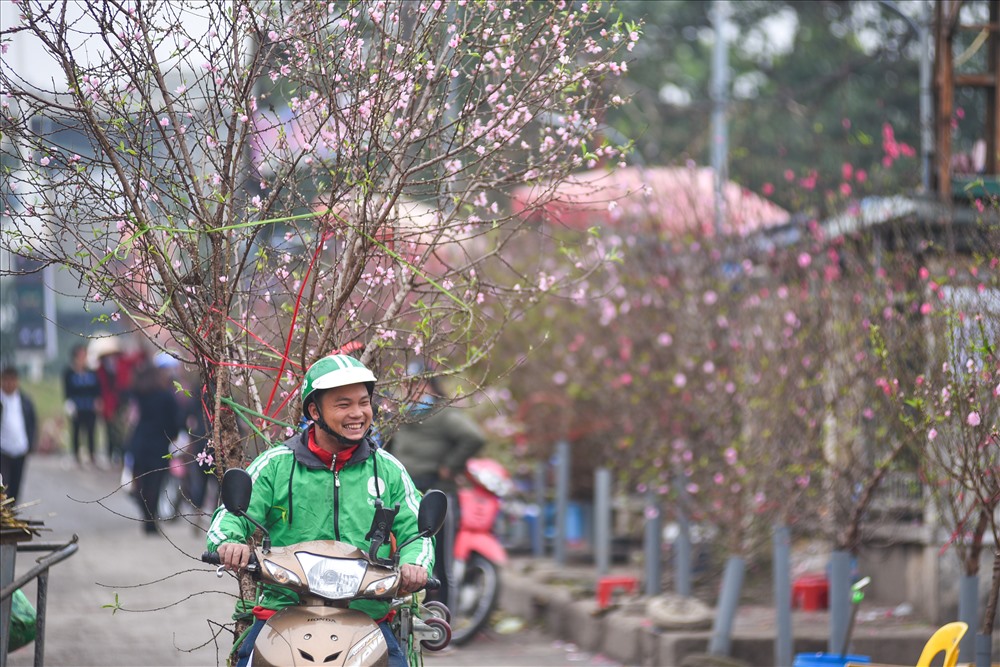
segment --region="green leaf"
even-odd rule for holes
[[[102,608],[108,609],[112,609],[112,615],[114,615],[118,610],[122,608],[120,603],[119,596],[116,592],[114,595],[114,602],[108,604],[102,605]]]

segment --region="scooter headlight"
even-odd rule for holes
[[[372,654],[377,651],[380,645],[384,645],[385,641],[381,628],[376,628],[353,647],[349,652],[344,663],[346,667],[350,667],[359,666],[370,663],[369,659]]]
[[[280,566],[269,560],[264,559],[264,566],[270,577],[279,584],[286,585],[301,585],[301,579],[293,572]]]
[[[367,568],[366,562],[362,560],[348,560],[336,558],[329,558],[307,553],[298,553],[297,557],[303,569],[306,573],[308,586],[311,592],[331,600],[354,597],[358,591]]]
[[[395,585],[398,579],[398,574],[375,581],[365,589],[365,594],[378,595],[383,595]]]

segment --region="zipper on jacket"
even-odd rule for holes
[[[333,500],[334,506],[334,528],[335,540],[340,541],[341,539],[339,527],[339,489],[340,487],[339,472],[336,468],[337,453],[334,453],[331,464],[331,470],[334,475],[334,496]]]

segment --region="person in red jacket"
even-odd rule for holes
[[[100,418],[103,424],[106,437],[107,457],[113,464],[120,465],[124,459],[125,439],[128,431],[127,416],[128,397],[134,369],[145,361],[144,353],[127,354],[121,350],[117,338],[110,335],[93,340],[90,344],[89,355],[97,361],[97,372],[100,388]]]

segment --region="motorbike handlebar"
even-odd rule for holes
[[[201,556],[202,562],[208,563],[214,565],[222,565],[218,552],[211,552],[205,551]],[[256,573],[258,569],[258,561],[255,553],[251,552],[249,561],[246,570],[251,573]],[[221,570],[219,576],[221,576]]]
[[[218,552],[213,552],[205,551],[201,556],[201,561],[214,565],[222,565]],[[441,587],[441,582],[438,578],[432,577],[428,577],[426,582],[423,588],[428,591],[433,590],[437,590]],[[253,572],[257,569],[256,555],[251,553],[251,561],[248,565],[248,571]]]

